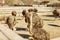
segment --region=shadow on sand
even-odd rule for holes
[[[48,19],[44,19],[42,20],[49,21],[53,21],[55,20]]]
[[[60,16],[48,15],[43,15],[41,16],[50,17],[54,17],[56,19],[52,20],[48,19],[44,19],[42,20],[49,21],[55,21],[57,18],[60,18]],[[60,19],[57,19],[59,20],[60,20]]]
[[[52,24],[48,24],[49,26],[60,27],[60,25]]]
[[[54,17],[54,15],[44,15],[42,16],[50,17]]]
[[[27,39],[31,36],[27,34],[17,34],[26,39]]]
[[[26,28],[16,28],[16,31],[26,31],[28,29]]]
[[[43,15],[41,16],[52,17],[56,17],[53,15]],[[60,18],[60,16],[57,16],[57,18]]]

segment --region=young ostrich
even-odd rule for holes
[[[7,17],[6,22],[6,23],[9,27],[11,30],[15,30],[13,29],[16,24],[17,19],[16,21],[16,15],[17,15],[16,11],[12,11],[11,16]]]
[[[58,13],[56,9],[55,11],[54,9],[53,14],[55,18],[54,20],[56,20],[56,19],[59,15],[59,11]]]
[[[28,26],[27,26],[31,35],[31,36],[33,39],[34,40],[49,40],[49,35],[43,28],[42,30],[43,25],[43,21],[42,20],[36,13],[37,13],[37,9],[29,9],[27,13],[25,9],[23,14],[23,12],[22,11],[23,16],[25,16],[26,22],[27,24],[28,22]],[[31,13],[32,15],[32,19],[31,18]],[[32,22],[32,24],[31,24],[31,20]],[[32,25],[32,27],[31,29],[31,25]],[[25,14],[25,15],[24,15],[24,14]]]

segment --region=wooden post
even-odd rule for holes
[[[9,40],[4,34],[0,31],[0,40]]]
[[[30,32],[32,29],[32,18],[33,14],[31,12],[30,23]]]
[[[24,39],[18,35],[13,31],[6,27],[2,24],[0,22],[0,31],[10,40],[26,40]]]

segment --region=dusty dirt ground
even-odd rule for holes
[[[55,17],[52,16],[54,15],[50,12],[45,12],[47,13],[43,12],[45,13],[38,13],[38,15],[42,18],[44,23],[44,27],[43,28],[50,34],[50,38],[53,38],[60,37],[60,18],[57,18],[54,22]],[[27,26],[28,25],[24,22],[24,18],[23,20],[18,20],[18,22],[15,27],[16,27],[16,29],[18,30],[14,31],[22,37],[26,39],[28,39],[29,35],[29,32],[26,30]],[[48,15],[48,13],[49,13],[49,14]]]
[[[41,17],[43,20],[44,24],[43,28],[50,34],[50,38],[55,38],[60,37],[60,18],[58,18],[54,21],[55,18],[54,18],[52,13],[50,12],[46,12],[42,13],[38,13],[39,17]],[[22,17],[16,17],[21,20],[18,20],[16,21],[19,22],[15,25],[16,31],[15,32],[23,38],[26,39],[30,38],[28,37],[30,36],[28,31],[27,30],[27,22],[26,24],[23,17],[22,21],[21,18]]]
[[[44,27],[43,28],[50,34],[50,38],[55,38],[60,37],[60,18],[58,18],[55,20],[54,21],[55,18],[51,12],[49,12],[42,14],[43,13],[38,14],[42,16],[39,16],[43,19],[44,23]]]

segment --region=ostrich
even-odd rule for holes
[[[31,35],[30,36],[32,37],[33,40],[50,40],[49,34],[45,30],[41,28],[43,27],[43,20],[38,16],[38,14],[37,14],[37,9],[28,9],[27,11],[26,10],[23,10],[22,14],[23,14],[24,17],[25,17],[25,22],[28,23],[28,26],[27,26],[29,30],[29,32]],[[27,12],[28,11],[28,12]]]
[[[55,18],[54,20],[56,20],[56,19],[59,15],[59,11],[58,13],[56,9],[55,11],[54,9],[53,14]]]

